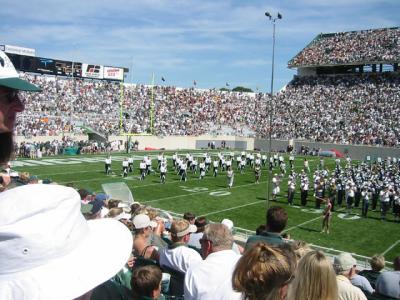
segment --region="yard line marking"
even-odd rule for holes
[[[226,188],[219,188],[219,189],[203,191],[201,192],[197,192],[189,193],[181,195],[167,197],[161,198],[145,201],[140,201],[139,199],[139,202],[144,203],[148,203],[157,202],[165,200],[178,198],[198,194],[208,193],[218,191],[223,191],[228,189]],[[237,186],[233,186],[231,189],[243,187],[253,185],[255,185],[255,183],[250,183],[252,184],[248,184]]]
[[[233,210],[244,207],[249,206],[256,204],[263,203],[261,202],[266,202],[266,200],[261,200],[257,201],[242,205],[229,208],[205,214],[202,214],[202,216],[207,216],[220,213],[223,212]]]
[[[400,240],[398,240],[393,244],[381,254],[383,256],[396,246],[396,245],[400,243]]]
[[[284,232],[286,232],[297,228],[304,225],[312,222],[319,219],[323,218],[323,216],[320,216],[316,217],[312,219],[297,225],[296,225],[284,230]],[[345,209],[340,209],[342,210],[337,210],[336,212],[342,211]]]
[[[295,229],[306,224],[310,223],[314,221],[322,218],[324,216],[319,216],[317,217],[312,219],[297,225],[291,227],[283,231],[285,232]]]

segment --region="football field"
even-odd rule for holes
[[[19,159],[12,163],[12,169],[19,171],[24,171],[36,176],[40,179],[49,179],[60,184],[89,189],[95,192],[102,192],[101,183],[125,182],[131,190],[135,201],[174,213],[181,214],[190,210],[197,216],[205,216],[213,222],[220,222],[224,217],[232,220],[238,232],[254,231],[260,225],[265,223],[266,201],[268,172],[266,166],[262,171],[260,183],[256,184],[253,170],[247,165],[243,174],[236,170],[236,161],[232,162],[235,173],[233,187],[228,190],[226,172],[221,172],[214,178],[211,170],[203,179],[199,179],[199,175],[188,171],[188,180],[184,183],[172,168],[171,152],[164,151],[168,161],[168,171],[165,185],[161,184],[157,170],[157,152],[135,152],[128,155],[134,156],[134,170],[126,178],[122,178],[122,160],[127,154],[120,153],[112,155],[112,175],[106,175],[104,169],[104,155],[88,155],[47,157],[40,160]],[[287,204],[287,172],[281,183],[281,192],[276,202],[271,201],[269,206],[278,205],[285,207],[289,215],[286,231],[292,239],[303,240],[322,247],[351,252],[363,256],[371,256],[375,254],[384,254],[387,261],[392,261],[394,257],[400,254],[400,224],[393,221],[393,216],[390,212],[387,221],[381,221],[379,211],[368,213],[368,218],[362,218],[360,209],[354,208],[351,214],[345,214],[345,208],[336,207],[331,223],[331,230],[329,235],[321,233],[322,211],[314,209],[315,203],[313,192],[312,175],[319,162],[319,157],[307,157],[311,168],[309,193],[307,207],[300,207],[299,179],[297,182],[294,207]],[[139,161],[148,153],[152,158],[152,164],[154,172],[147,176],[143,181],[139,180]],[[295,171],[299,173],[303,166],[304,157],[297,156],[295,160]],[[332,171],[334,164],[334,160],[325,158],[325,166]],[[202,157],[204,152],[192,151],[194,156]],[[184,156],[188,151],[180,151],[180,155]],[[279,173],[277,168],[273,173]]]

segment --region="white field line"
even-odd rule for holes
[[[198,192],[189,193],[181,195],[167,197],[161,198],[145,201],[140,201],[139,199],[139,202],[144,203],[148,203],[157,202],[165,200],[179,198],[193,195],[197,194],[201,194],[214,192],[219,191],[229,191],[229,189],[225,188],[218,188],[220,189],[210,190]],[[246,184],[237,186],[233,186],[231,189],[243,187],[253,185],[255,185],[255,183],[249,183],[251,184]]]
[[[66,172],[57,173],[53,173],[45,174],[35,173],[35,175],[40,176],[46,176],[63,175],[69,174],[82,173],[86,173],[95,172],[104,171],[104,169],[100,169],[98,170],[82,171]]]
[[[284,232],[286,232],[297,228],[304,225],[315,221],[316,220],[320,219],[324,216],[319,216],[317,217],[312,219],[297,225],[296,225],[284,230]]]
[[[393,244],[381,254],[383,256],[396,246],[396,245],[400,243],[400,240],[398,240]]]
[[[256,204],[263,203],[261,202],[266,202],[266,200],[261,200],[257,201],[242,205],[229,208],[217,211],[211,212],[206,214],[202,214],[202,216],[209,216],[214,214],[218,214],[219,213],[228,211],[249,206]]]
[[[297,228],[307,224],[310,223],[314,222],[316,220],[321,219],[324,217],[320,215],[320,216],[314,218],[300,224],[298,224],[289,228],[284,230],[284,232],[286,232]],[[343,209],[337,211],[335,212],[343,211],[344,209],[343,207]]]

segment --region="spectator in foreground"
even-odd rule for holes
[[[190,235],[190,239],[188,243],[189,248],[190,247],[193,247],[200,250],[201,248],[200,239],[202,238],[205,227],[208,223],[207,218],[202,216],[195,219],[194,225],[197,227],[197,232]]]
[[[185,220],[178,220],[173,222],[170,229],[171,233],[172,244],[166,249],[162,249],[160,252],[160,257],[159,261],[161,268],[166,267],[180,272],[185,273],[191,265],[198,262],[202,260],[200,254],[196,250],[186,247],[190,237],[190,234],[196,232],[197,230],[196,226],[191,224]]]
[[[379,255],[374,255],[370,260],[370,262],[371,270],[363,270],[359,272],[359,275],[363,276],[370,282],[371,286],[375,289],[375,284],[378,277],[381,273],[385,266],[385,259],[383,256]]]
[[[288,218],[287,213],[284,208],[278,206],[274,206],[269,208],[267,212],[266,219],[266,230],[260,233],[260,235],[254,235],[249,237],[244,250],[248,250],[254,243],[261,241],[274,246],[283,244],[285,242],[281,235],[282,232],[286,226]]]
[[[367,299],[362,290],[358,287],[352,284],[351,279],[356,273],[356,261],[350,253],[343,252],[334,258],[334,268],[337,276],[336,276],[338,288],[338,299],[341,300],[353,299],[356,300],[365,300]]]
[[[400,256],[397,256],[393,262],[394,271],[390,271],[384,272],[377,278],[376,283],[376,292],[379,294],[397,299],[400,299]]]
[[[2,51],[0,51],[0,164],[6,164],[10,159],[13,152],[13,134],[17,113],[22,112],[25,108],[23,103],[20,98],[19,91],[25,91],[38,92],[42,90],[39,87],[19,78],[19,76],[8,56]],[[0,185],[6,187],[10,182],[10,176],[6,174],[0,174]]]
[[[288,286],[292,279],[296,266],[296,258],[292,250],[288,247],[280,246],[276,248],[262,242],[258,242],[249,249],[239,260],[234,271],[232,278],[232,285],[234,290],[242,294],[242,298],[234,298],[236,299],[257,300],[261,299],[266,300],[281,300],[286,298],[287,294]],[[226,299],[234,299],[232,298],[223,298]]]
[[[133,271],[131,281],[133,300],[143,300],[158,299],[161,294],[161,287],[162,273],[159,267],[152,265],[144,266],[138,268]]]
[[[137,214],[133,219],[133,223],[134,227],[135,235],[133,246],[133,253],[136,258],[140,258],[149,259],[156,261],[158,261],[159,257],[159,253],[157,248],[149,244],[149,239],[151,235],[152,231],[152,226],[156,226],[155,222],[151,221],[148,215],[144,214]]]
[[[299,262],[293,282],[289,286],[288,295],[287,300],[336,300],[338,297],[338,288],[333,267],[329,259],[320,251],[311,251],[304,255],[304,256]]]
[[[203,236],[200,240],[202,253],[204,260],[191,266],[188,270],[185,277],[184,295],[186,300],[190,300],[213,299],[214,295],[218,288],[227,278],[231,278],[235,266],[240,257],[241,256],[232,250],[233,241],[233,237],[228,227],[222,224],[215,223],[206,225]]]
[[[89,299],[92,289],[109,279],[122,269],[130,255],[132,247],[132,237],[130,231],[120,222],[109,219],[99,219],[86,221],[80,211],[81,203],[79,194],[72,188],[55,185],[38,185],[21,186],[4,192],[0,195],[0,299],[5,300],[32,299]]]

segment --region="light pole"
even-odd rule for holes
[[[269,167],[270,161],[271,163],[272,147],[272,124],[273,104],[273,100],[274,94],[273,96],[274,89],[273,91],[274,83],[274,70],[275,48],[275,32],[276,20],[281,19],[282,19],[282,15],[278,12],[276,17],[272,17],[272,16],[269,12],[265,12],[265,16],[269,18],[273,25],[273,33],[272,56],[272,60],[271,83],[270,100],[269,125],[269,143],[268,154],[267,159],[268,157],[269,176],[267,182],[267,201],[266,205],[268,211],[269,207],[270,197],[271,192],[272,170],[273,169]]]

